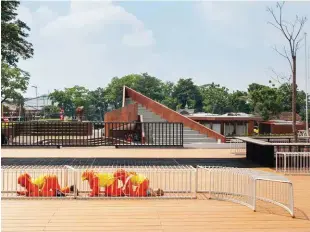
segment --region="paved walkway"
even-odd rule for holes
[[[74,148],[52,149],[35,149],[2,149],[1,160],[2,165],[179,165],[177,164],[186,165],[228,166],[239,167],[257,167],[249,162],[247,162],[244,155],[236,155],[230,154],[230,149],[118,149],[96,148]]]
[[[238,232],[242,231],[251,232],[310,232],[310,206],[309,202],[310,190],[310,176],[306,177],[290,177],[294,184],[295,204],[296,219],[292,218],[283,210],[270,204],[258,204],[257,212],[253,212],[247,207],[237,204],[229,202],[213,200],[85,200],[2,200],[1,205],[2,214],[1,217],[2,231],[11,231],[20,232],[29,231],[33,232],[38,231],[57,231],[61,232],[92,231],[134,231],[132,232],[145,231],[149,232],[156,231],[161,231],[222,232]]]
[[[4,148],[6,149],[1,149],[1,157],[11,157],[17,158],[34,157],[38,158],[45,157],[50,157],[93,158],[104,158],[102,157],[111,158],[233,158],[240,157],[235,155],[231,154],[229,149],[164,149],[149,149],[145,148],[133,149],[124,149],[102,148],[63,148],[59,149],[53,148],[48,148],[44,149],[40,148],[16,149]]]

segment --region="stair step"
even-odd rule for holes
[[[215,139],[211,138],[197,139],[193,138],[195,139],[188,138],[183,140],[184,142],[182,143],[198,143],[211,142],[215,142]]]
[[[156,124],[156,122],[167,122],[167,120],[163,119],[161,116],[156,114],[142,105],[138,103],[138,114],[143,115],[143,121],[146,122],[154,122],[154,124],[150,124],[149,127],[145,126],[145,132],[146,136],[147,136],[149,132],[155,140],[164,139],[165,142],[166,137],[162,138],[160,137],[161,133],[166,135],[168,140],[170,139],[179,140],[181,136],[180,132],[181,128],[181,126],[175,125],[159,124],[161,123]],[[213,138],[211,138],[204,134],[200,134],[199,132],[188,127],[183,127],[183,135],[184,143],[203,142],[212,142],[217,141]]]
[[[148,129],[147,125],[144,129],[146,130],[144,131],[151,131],[149,132],[153,131],[155,133],[162,133],[167,134],[172,133],[170,134],[174,133],[177,134],[181,133],[181,129],[175,128],[173,130],[172,126],[171,128],[156,128],[151,126],[153,125],[149,125],[149,130]],[[186,135],[199,135],[208,136],[204,134],[202,134],[198,133],[200,132],[194,131],[183,131],[183,134]]]
[[[163,118],[157,115],[152,115],[140,113],[138,114],[143,116],[143,118],[148,118],[159,119],[163,119]]]
[[[174,140],[175,145],[181,142],[181,139],[175,138],[167,138],[161,139],[155,138],[151,139],[150,137],[150,141],[154,142],[152,143],[167,144],[172,144]],[[216,142],[216,140],[212,138],[206,138],[204,139],[183,139],[183,143],[185,144],[196,143],[212,143]]]
[[[150,118],[146,117],[148,118],[143,117],[143,121],[148,122],[155,122],[153,123],[158,122],[168,122],[164,119],[160,118],[158,119],[154,118]]]
[[[201,139],[206,138],[210,138],[206,135],[200,134],[183,134],[183,137],[186,138],[199,138],[197,139],[203,138]],[[173,137],[174,136],[176,137],[177,136],[181,137],[181,134],[179,133],[164,133],[165,136]],[[153,137],[161,137],[162,133],[152,133]]]

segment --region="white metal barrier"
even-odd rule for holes
[[[257,202],[259,200],[277,205],[285,209],[294,217],[293,185],[286,177],[271,173],[249,169],[244,169],[225,167],[217,167],[197,166],[197,168],[179,165],[179,166],[94,166],[87,167],[53,166],[2,166],[1,174],[2,190],[2,198],[20,198],[18,199],[41,198],[81,199],[140,198],[197,198],[197,193],[221,200],[226,200],[238,203],[247,206],[255,211]],[[133,184],[132,176],[138,179],[135,173],[147,178],[147,185],[146,194],[141,196],[121,195],[117,196],[107,194],[107,181],[119,169],[125,170],[127,175],[125,182],[116,182],[117,189],[122,189],[130,178]],[[95,183],[99,177],[99,184],[104,188],[98,188],[98,194],[90,196],[94,188],[89,187]],[[47,182],[51,184],[47,187],[48,193],[43,191],[44,187],[39,186],[40,179],[43,183]],[[21,186],[20,182],[26,179],[30,182],[38,186],[35,187],[25,184]],[[26,187],[29,191],[23,195],[16,193],[25,191]],[[58,186],[47,180],[51,180],[55,181],[57,178]],[[27,173],[26,177],[21,179],[20,175]],[[90,175],[84,173],[92,173],[94,178],[89,178]],[[156,195],[149,194],[153,191]],[[100,179],[103,175],[106,178]],[[162,190],[157,192],[156,189]]]
[[[217,167],[197,166],[197,192],[206,194],[207,198],[212,198],[230,201],[244,205],[255,211],[257,207],[257,201],[262,201],[271,203],[280,206],[289,212],[294,217],[294,210],[293,187],[291,182],[286,177],[267,172],[251,170],[252,169],[244,169],[224,167]]]
[[[241,140],[237,139],[231,139],[230,142],[230,153],[233,154],[245,154],[246,152],[246,143]]]
[[[74,175],[75,177],[75,171],[71,168],[67,166],[1,166],[1,198],[24,198],[28,197],[35,198],[57,198],[62,197],[71,198],[75,197],[76,193],[75,182]],[[31,182],[35,183],[37,185],[32,185]],[[60,191],[64,192],[66,194],[61,194]]]
[[[286,174],[309,174],[310,176],[310,152],[276,152],[275,156],[276,160],[276,171],[278,172],[282,172]]]
[[[196,198],[196,169],[191,166],[179,166],[107,166],[75,167],[65,166],[61,167],[47,166],[18,166],[14,167],[10,166],[7,167],[3,166],[1,171],[2,185],[2,198],[23,198],[27,197],[16,193],[26,190],[18,182],[19,176],[25,173],[29,174],[29,177],[27,177],[30,181],[34,181],[38,178],[44,178],[41,176],[56,176],[59,184],[58,187],[53,184],[49,184],[50,192],[55,191],[57,187],[59,194],[43,194],[41,190],[36,194],[27,194],[33,197],[31,198],[40,197],[59,198],[57,197],[82,199],[89,198],[119,198],[120,196],[125,197],[124,195],[109,195],[105,194],[105,189],[104,184],[99,190],[99,194],[92,197],[89,196],[92,191],[90,187],[90,182],[95,182],[92,180],[82,180],[82,176],[85,171],[93,171],[98,176],[111,177],[117,170],[122,169],[128,172],[135,172],[148,180],[148,187],[146,190],[146,196],[137,192],[136,196],[126,195],[126,198],[145,198],[149,197],[170,198]],[[123,181],[118,181],[116,186],[119,188],[120,193],[125,185],[121,182]],[[61,194],[63,189],[67,190],[66,194]],[[65,189],[66,185],[69,187]]]

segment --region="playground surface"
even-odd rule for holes
[[[51,148],[28,148],[24,149],[16,148],[9,148],[1,149],[1,157],[23,158],[28,157],[52,157],[54,158],[58,157],[75,158],[150,158],[148,157],[155,158],[234,158],[237,156],[230,153],[230,149],[164,149],[133,148],[129,149],[116,149],[108,147],[103,148],[101,147],[95,148],[97,147],[90,148],[82,147],[80,148],[63,148],[59,149]]]
[[[144,199],[138,200],[134,199],[128,200],[37,200],[2,200],[1,205],[1,212],[2,231],[57,231],[61,232],[78,231],[191,231],[236,232],[244,231],[263,232],[310,232],[310,205],[309,201],[310,191],[310,176],[286,176],[293,182],[294,188],[295,210],[296,219],[291,218],[289,214],[279,207],[265,203],[259,202],[257,212],[253,212],[247,207],[230,202],[204,199],[198,196],[198,200],[188,200],[156,199],[148,200]],[[151,164],[155,162],[159,165],[178,163],[194,165],[198,164],[209,165],[215,163],[219,165],[247,167],[273,172],[271,169],[249,166],[243,156],[229,155],[229,150],[181,149],[128,149],[124,150],[118,149],[83,149],[2,149],[2,165],[10,164],[23,165],[32,165],[41,161],[40,165],[60,165],[67,164],[71,165],[86,164],[100,165],[117,160],[126,164],[130,161]]]

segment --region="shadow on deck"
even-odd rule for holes
[[[161,166],[170,165],[191,165],[195,167],[198,165],[209,166],[224,166],[228,167],[251,168],[256,168],[260,166],[251,162],[247,160],[243,157],[237,158],[176,158],[178,159],[170,158],[47,158],[43,158],[1,158],[1,165],[17,165],[15,166],[24,165],[64,165],[69,165],[76,166],[74,165],[92,166],[90,165],[99,166],[113,165],[116,166],[125,166],[129,165],[134,166],[157,165]]]

